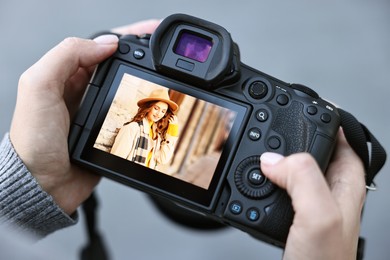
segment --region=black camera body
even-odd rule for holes
[[[240,229],[261,240],[280,246],[285,244],[294,214],[289,197],[285,191],[277,187],[262,174],[260,168],[260,154],[269,151],[285,155],[300,152],[308,152],[313,155],[322,170],[326,170],[336,142],[336,136],[341,119],[335,106],[321,99],[316,92],[302,85],[286,83],[252,68],[240,62],[239,49],[225,29],[217,25],[191,16],[176,14],[164,19],[153,35],[121,35],[117,52],[97,68],[78,114],[72,125],[69,140],[70,153],[72,161],[97,173],[155,196],[167,199],[186,209],[220,222]],[[152,168],[111,153],[110,149],[118,131],[136,112],[138,99],[146,97],[154,88],[168,90],[170,98],[180,106],[176,114],[181,124],[174,154],[168,163]]]

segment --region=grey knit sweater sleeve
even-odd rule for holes
[[[6,134],[0,144],[0,225],[12,226],[20,231],[34,233],[32,234],[41,237],[60,229],[77,223],[77,213],[71,217],[62,211],[60,207],[56,204],[51,196],[43,190],[31,174],[18,156],[12,145],[8,134]]]

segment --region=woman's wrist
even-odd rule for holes
[[[29,171],[20,158],[14,148],[7,133],[0,144],[0,179],[1,187],[0,206],[1,210],[0,213],[3,224],[15,226],[20,230],[25,230],[33,233],[39,236],[44,236],[58,229],[75,224],[77,221],[77,214],[70,217],[57,205],[52,196],[47,193]]]

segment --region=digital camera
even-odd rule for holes
[[[115,54],[98,66],[91,81],[79,111],[72,125],[69,140],[69,148],[72,161],[97,173],[156,197],[166,199],[191,212],[224,224],[238,228],[261,240],[279,246],[284,246],[294,214],[289,196],[265,177],[260,170],[260,155],[267,151],[288,155],[299,152],[308,152],[314,157],[322,170],[326,170],[336,142],[336,136],[340,123],[340,117],[335,106],[320,98],[316,92],[303,85],[286,83],[248,66],[240,61],[239,49],[225,29],[213,23],[183,14],[175,14],[164,19],[152,35],[125,35],[120,37],[119,45]]]

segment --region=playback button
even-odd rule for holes
[[[243,206],[242,205],[239,201],[234,201],[230,203],[229,208],[230,212],[235,215],[237,215],[241,213],[242,211]]]

